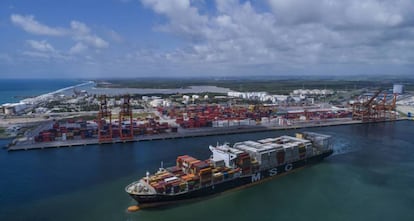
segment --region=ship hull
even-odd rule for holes
[[[140,207],[154,207],[166,205],[183,202],[216,195],[226,191],[242,188],[257,184],[275,177],[298,170],[298,169],[318,163],[333,153],[334,151],[330,150],[319,155],[280,165],[276,167],[259,171],[255,173],[225,181],[201,188],[178,194],[158,194],[148,195],[130,194],[130,196],[136,200]]]

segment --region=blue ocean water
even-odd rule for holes
[[[414,139],[414,120],[396,122],[313,128],[312,131],[329,134],[334,137],[335,154],[319,164],[247,189],[231,192],[209,199],[165,209],[145,210],[134,213],[127,212],[126,208],[135,203],[124,191],[125,186],[145,175],[145,171],[155,171],[163,160],[165,166],[173,166],[177,155],[188,154],[201,159],[209,157],[208,145],[218,142],[233,142],[259,139],[287,134],[294,134],[298,130],[289,130],[236,135],[230,135],[107,145],[50,149],[34,151],[8,152],[0,149],[0,220],[129,220],[196,220],[200,221],[223,220],[278,220],[341,220],[387,220],[414,221]]]
[[[0,79],[0,105],[6,103],[11,103],[18,102],[23,99],[27,97],[39,96],[39,95],[55,91],[60,89],[80,84],[86,81],[82,80],[61,79]]]

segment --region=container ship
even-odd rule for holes
[[[167,168],[161,167],[154,175],[147,172],[145,177],[128,185],[125,189],[130,196],[137,201],[140,208],[153,207],[161,206],[215,195],[230,190],[250,186],[275,177],[319,162],[333,153],[331,136],[312,132],[305,132],[301,133],[297,133],[295,137],[291,136],[282,136],[274,138],[268,138],[255,141],[245,141],[236,143],[231,146],[227,144],[212,146],[209,147],[213,155],[207,160],[199,160],[188,155],[178,156],[175,166]]]

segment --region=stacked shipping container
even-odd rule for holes
[[[75,139],[85,139],[97,137],[98,133],[98,121],[86,121],[82,119],[69,119],[66,121],[57,121],[52,124],[52,128],[47,130],[41,131],[38,135],[34,137],[35,142],[47,142],[60,140],[63,141]],[[148,135],[165,133],[172,132],[177,132],[177,128],[171,126],[166,122],[161,123],[152,118],[149,118],[144,121],[133,121],[133,135]],[[104,124],[100,133],[107,134],[111,126],[112,132],[112,137],[116,138],[120,137],[120,133],[118,121],[114,121],[112,125]],[[127,133],[129,129],[128,124],[124,122],[120,124],[124,133]]]

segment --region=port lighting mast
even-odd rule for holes
[[[101,95],[103,96],[100,96],[100,106],[98,114],[98,139],[100,143],[103,142],[111,142],[113,137],[112,134],[112,117],[111,112],[108,108],[107,101],[107,99],[105,95]]]
[[[130,103],[130,96],[128,95],[124,95],[119,114],[119,118],[118,123],[119,121],[119,129],[120,139],[123,140],[133,140],[134,136],[133,131],[133,118],[132,111]]]

